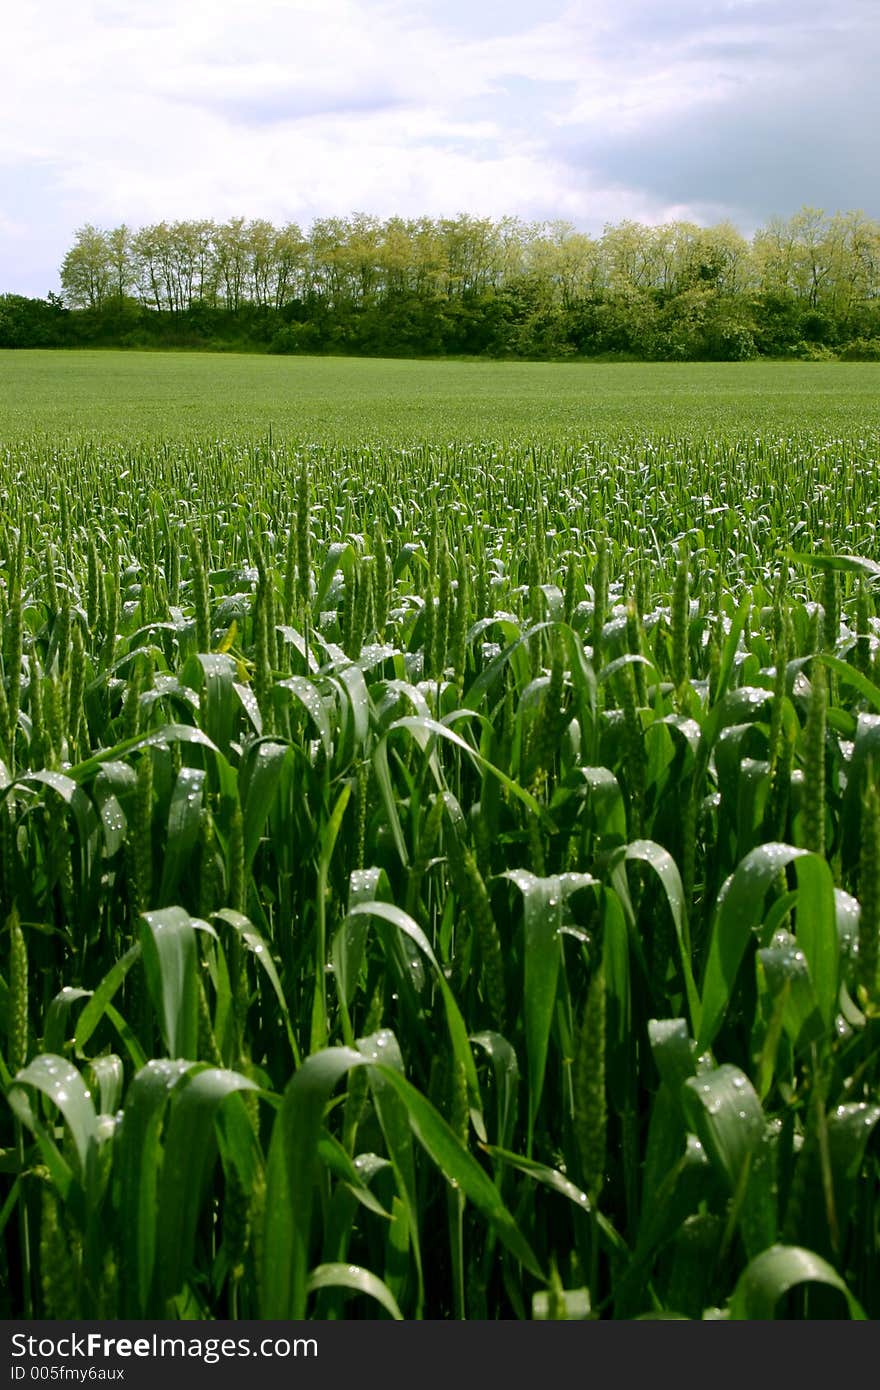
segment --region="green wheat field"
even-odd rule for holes
[[[0,1316],[18,1318],[880,1318],[880,642],[880,368],[868,364],[584,365],[395,362],[100,352],[0,352],[0,1086]]]

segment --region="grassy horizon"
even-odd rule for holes
[[[737,363],[542,363],[318,357],[267,357],[255,355],[75,349],[0,351],[0,439],[85,436],[109,440],[265,437],[269,432],[280,442],[388,444],[482,440],[569,443],[601,436],[705,437],[760,432],[867,435],[880,430],[880,368],[877,364],[765,362]]]

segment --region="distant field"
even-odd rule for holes
[[[0,439],[87,434],[112,439],[219,437],[245,439],[271,432],[278,440],[370,444],[483,439],[540,441],[544,445],[600,435],[686,435],[819,433],[823,435],[872,433],[880,428],[880,366],[872,364],[753,363],[733,364],[559,364],[422,361],[100,351],[0,351]]]

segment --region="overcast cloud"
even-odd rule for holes
[[[527,0],[46,0],[6,7],[0,49],[0,290],[42,295],[57,287],[57,267],[77,227],[193,217],[266,217],[277,222],[351,213],[564,217],[591,233],[626,216],[654,222],[681,216],[709,223],[730,216],[746,233],[775,213],[788,214],[803,205],[880,214],[880,97],[880,4],[875,0],[676,0],[548,0],[540,5]]]

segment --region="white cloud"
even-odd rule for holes
[[[44,287],[74,229],[83,222],[140,224],[162,218],[239,215],[301,220],[360,209],[382,215],[476,213],[567,217],[592,229],[623,217],[711,216],[715,210],[755,209],[755,190],[737,167],[736,121],[742,116],[744,159],[781,101],[795,114],[786,138],[797,142],[798,112],[808,113],[830,72],[844,109],[877,113],[868,60],[878,43],[872,0],[840,0],[834,14],[819,0],[734,0],[709,6],[689,0],[670,8],[651,0],[557,0],[556,5],[510,0],[270,0],[45,0],[8,9],[0,58],[0,289],[10,288],[8,266],[23,285],[28,258],[9,239],[25,227],[33,244],[32,274]],[[706,174],[714,129],[726,148],[726,189]],[[865,206],[875,194],[867,173],[849,203]],[[767,174],[765,214],[776,210]]]

